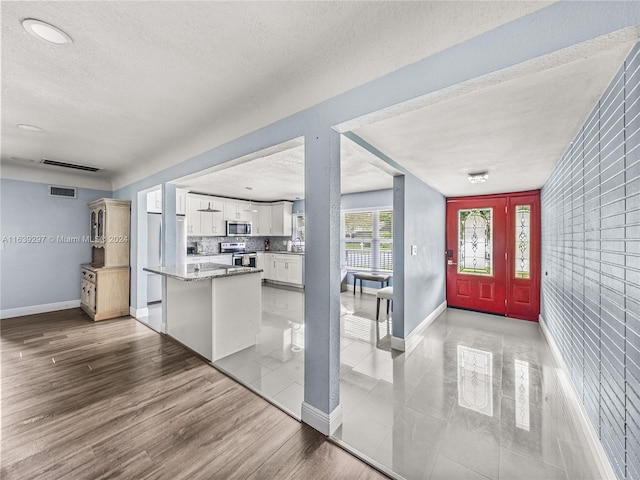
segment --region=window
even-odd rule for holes
[[[343,216],[343,237],[342,242],[343,266],[350,269],[378,271],[393,271],[393,210],[374,210],[370,211],[346,212]]]
[[[304,246],[305,238],[305,218],[304,214],[293,214],[293,231],[292,238],[295,244],[302,247]]]

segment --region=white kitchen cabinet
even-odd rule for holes
[[[220,198],[203,195],[189,194],[187,197],[187,234],[190,236],[226,236],[226,231],[225,223],[223,215],[224,204]],[[201,212],[200,210],[210,207],[215,210],[219,210],[219,212]]]
[[[201,203],[199,196],[189,194],[187,197],[187,236],[201,236],[201,218],[199,210]]]
[[[302,272],[302,262],[303,258],[299,255],[287,255],[285,267],[286,272],[287,282],[298,285],[303,285]]]
[[[249,208],[249,202],[244,201],[240,200],[234,200],[226,199],[224,202],[224,219],[234,221],[247,221],[247,222],[252,220],[252,213]]]
[[[276,236],[292,236],[292,202],[279,202],[272,204],[271,210],[272,217],[271,222],[271,235]]]
[[[187,191],[183,189],[176,189],[176,215],[187,215],[186,197],[187,199]]]
[[[257,235],[264,236],[271,236],[272,220],[272,207],[270,204],[266,205],[257,205],[258,214],[257,217],[258,217],[257,226],[254,221],[253,227]]]
[[[225,222],[223,216],[224,203],[218,198],[214,197],[206,197],[206,196],[201,199],[201,209],[206,209],[210,207],[215,210],[219,210],[219,212],[199,212],[201,216],[201,234],[204,236],[222,236],[226,235]]]
[[[211,258],[210,262],[215,263],[227,265],[233,265],[232,254],[220,254],[218,255],[214,255],[209,258]]]
[[[162,213],[162,190],[160,189],[147,193],[147,213]]]
[[[256,268],[262,269],[264,271],[262,272],[261,273],[261,278],[264,279],[266,278],[266,271],[267,263],[265,260],[265,253],[258,252],[256,256]]]
[[[303,286],[302,263],[304,258],[300,255],[287,254],[265,253],[266,266],[264,279],[281,283],[292,284],[298,286]]]

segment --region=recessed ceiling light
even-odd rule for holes
[[[68,43],[73,43],[73,41],[67,33],[54,26],[39,20],[29,18],[22,21],[22,25],[25,30],[32,35],[38,38],[57,45],[62,45]]]
[[[468,181],[474,184],[479,183],[485,183],[488,178],[488,172],[486,171],[482,171],[484,172],[470,173],[468,175]]]
[[[41,133],[45,130],[41,128],[33,125],[25,124],[18,124],[17,127],[28,131]]]

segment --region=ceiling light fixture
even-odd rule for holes
[[[25,130],[33,132],[42,133],[45,131],[41,128],[33,125],[25,124],[18,124],[17,127],[22,129]]]
[[[69,43],[73,43],[73,41],[67,33],[52,25],[36,19],[28,18],[22,21],[23,28],[30,34],[37,38],[57,45],[61,45]]]
[[[213,209],[210,202],[208,202],[208,207],[204,209],[198,209],[197,211],[201,212],[212,213],[217,213],[221,212],[221,210]]]
[[[488,178],[488,171],[482,171],[484,172],[470,173],[468,174],[468,178],[469,182],[474,184],[481,183],[485,183]]]

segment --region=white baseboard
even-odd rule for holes
[[[580,426],[588,441],[591,452],[599,471],[600,478],[607,479],[616,479],[616,476],[588,415],[571,379],[567,366],[555,340],[551,334],[541,314],[539,316],[539,325],[550,347],[553,356],[559,367],[558,377],[565,395],[573,408],[569,408],[576,423]]]
[[[135,307],[131,306],[130,307],[130,315],[135,318],[149,317],[149,312],[148,308],[140,308],[136,309]]]
[[[80,307],[80,299],[46,304],[0,310],[0,319],[12,318],[22,316],[43,313]]]
[[[391,336],[391,348],[400,351],[409,352],[414,349],[420,340],[419,335],[442,313],[447,309],[447,303],[445,299],[431,314],[429,314],[405,339]]]
[[[302,402],[301,415],[302,421],[326,436],[332,435],[342,423],[342,409],[340,404],[329,414],[321,411],[305,402]]]

